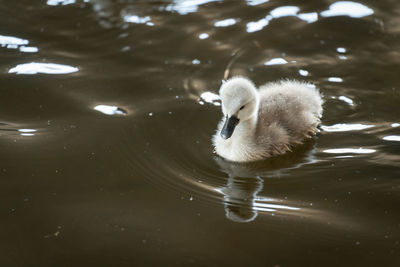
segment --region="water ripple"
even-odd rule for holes
[[[173,117],[168,118],[169,131],[162,130],[162,124],[157,120],[166,120],[158,116],[149,121],[150,125],[143,125],[133,132],[126,130],[126,138],[131,138],[143,140],[143,146],[125,146],[121,147],[133,168],[143,173],[148,181],[156,186],[175,191],[182,195],[182,199],[190,201],[196,200],[213,205],[223,206],[227,219],[237,222],[249,222],[254,220],[261,214],[276,216],[294,217],[299,216],[315,220],[322,218],[323,211],[295,200],[282,199],[265,195],[263,190],[266,179],[288,177],[291,171],[310,164],[314,164],[319,161],[315,156],[316,150],[313,142],[309,142],[292,153],[258,162],[246,164],[239,164],[228,162],[223,159],[212,154],[212,147],[209,139],[213,132],[199,136],[204,126],[200,123],[194,123],[190,129],[177,130],[183,117],[176,121]],[[153,136],[160,132],[164,132],[162,140]],[[182,111],[173,113],[185,114],[189,117],[193,112]],[[216,95],[204,93],[212,98],[216,102]],[[170,151],[179,151],[179,154],[171,154]],[[152,129],[151,131],[139,130],[138,129]],[[127,143],[123,139],[121,144]]]

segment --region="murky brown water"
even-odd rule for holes
[[[400,266],[400,75],[400,3],[391,0],[358,2],[250,0],[246,1],[207,0],[144,1],[80,0],[2,1],[0,21],[1,93],[0,101],[1,191],[0,266],[333,266]],[[223,79],[237,74],[246,75],[260,85],[265,82],[285,78],[296,78],[314,83],[325,96],[322,132],[318,137],[286,155],[251,164],[231,164],[212,154],[211,137],[222,114],[215,95]]]

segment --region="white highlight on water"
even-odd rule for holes
[[[79,70],[78,68],[66,65],[51,63],[40,63],[32,62],[30,63],[26,63],[18,65],[15,67],[10,69],[8,73],[25,74],[36,74],[40,73],[49,74],[67,74],[76,72]]]
[[[11,36],[8,36],[0,35],[0,44],[3,48],[4,47],[8,45],[18,45],[16,46],[22,45],[26,45],[30,42],[28,40],[15,37]]]
[[[258,21],[252,22],[247,23],[246,27],[247,27],[246,31],[250,33],[253,32],[259,31],[261,30],[266,26],[269,24],[269,20],[265,18],[259,20]]]
[[[365,149],[360,147],[361,148],[344,148],[330,149],[324,150],[322,151],[326,153],[337,154],[349,154],[347,153],[354,154],[367,154],[374,153],[377,151],[373,149]]]
[[[19,135],[24,136],[33,136],[36,134],[32,133],[22,133]]]
[[[308,13],[302,13],[297,15],[298,18],[302,20],[307,22],[308,23],[312,23],[317,21],[318,19],[318,13],[316,12],[312,12]]]
[[[273,9],[270,13],[270,15],[274,18],[279,18],[289,16],[296,16],[299,10],[300,10],[299,7],[295,6],[283,6]]]
[[[18,129],[19,132],[26,133],[32,133],[38,131],[35,129]]]
[[[219,95],[216,94],[211,92],[205,92],[200,95],[202,96],[200,96],[203,101],[217,106],[220,106],[220,99]]]
[[[2,47],[6,47],[9,49],[19,49],[21,52],[34,53],[38,52],[39,49],[36,47],[25,46],[29,44],[29,41],[25,39],[19,38],[17,37],[0,35],[0,46]]]
[[[390,141],[396,141],[400,142],[400,136],[394,135],[389,135],[391,136],[386,136],[382,138],[383,140]]]
[[[201,63],[200,60],[196,59],[193,59],[192,62],[192,64],[197,65]]]
[[[343,82],[343,79],[339,77],[329,77],[328,80],[330,82],[334,82],[339,83]]]
[[[308,23],[312,23],[318,20],[318,13],[316,12],[304,13],[298,13],[300,9],[296,6],[284,6],[273,9],[266,17],[265,17],[257,21],[248,22],[246,26],[247,26],[247,32],[251,33],[252,32],[260,31],[261,30],[270,23],[271,20],[289,16],[295,16],[300,19],[307,22]]]
[[[138,24],[146,24],[150,26],[151,26],[155,25],[149,21],[151,21],[151,17],[150,16],[140,17],[136,15],[125,15],[124,17],[124,21],[126,22]]]
[[[63,5],[67,5],[76,3],[76,0],[47,0],[46,4],[52,6]]]
[[[39,49],[37,47],[21,46],[20,45],[19,50],[22,52],[30,53],[34,53],[38,52]]]
[[[168,5],[165,9],[166,11],[170,11],[179,13],[181,15],[188,15],[186,14],[197,12],[199,6],[205,4],[213,2],[220,2],[223,0],[173,0],[173,4]]]
[[[227,19],[215,22],[214,25],[216,27],[226,27],[236,24],[236,20],[232,18],[228,18],[230,19]]]
[[[359,18],[371,15],[375,12],[370,8],[360,3],[355,2],[351,1],[339,1],[330,5],[329,10],[324,11],[319,14],[324,17],[341,16],[348,16],[354,18]]]
[[[353,100],[345,96],[339,96],[338,99],[345,102],[351,106],[354,106],[354,104]]]
[[[268,0],[246,0],[247,4],[250,6],[254,6],[259,5],[270,1]]]
[[[306,70],[300,69],[299,72],[300,75],[303,76],[308,76],[309,74],[310,73]]]
[[[202,33],[199,35],[199,39],[207,39],[209,36],[210,35],[206,33]]]
[[[118,106],[102,105],[98,105],[94,107],[94,110],[96,110],[104,114],[109,115],[125,115],[126,113],[122,110],[117,107]]]
[[[368,129],[376,126],[374,125],[356,124],[350,124],[343,123],[339,124],[335,124],[330,126],[321,126],[321,129],[328,132],[339,132],[356,131]]]
[[[289,62],[282,58],[274,58],[264,63],[264,65],[268,65],[266,66],[273,65],[277,65],[286,64]]]

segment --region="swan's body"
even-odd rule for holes
[[[322,111],[322,99],[318,90],[305,83],[294,81],[284,81],[263,85],[257,90],[252,82],[242,77],[234,77],[223,84],[220,89],[220,95],[222,102],[222,109],[224,116],[218,126],[217,132],[213,137],[213,143],[217,154],[230,161],[241,162],[260,160],[275,155],[282,154],[290,150],[290,148],[317,133]]]

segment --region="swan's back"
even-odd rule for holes
[[[322,99],[318,90],[305,83],[294,81],[282,81],[277,83],[269,83],[260,87],[259,91],[260,99],[260,103],[256,133],[257,138],[259,142],[264,143],[275,144],[278,154],[288,149],[286,146],[289,146],[301,143],[305,138],[315,134],[318,130],[317,127],[320,122],[320,118],[322,114]],[[264,139],[268,136],[268,140]]]

